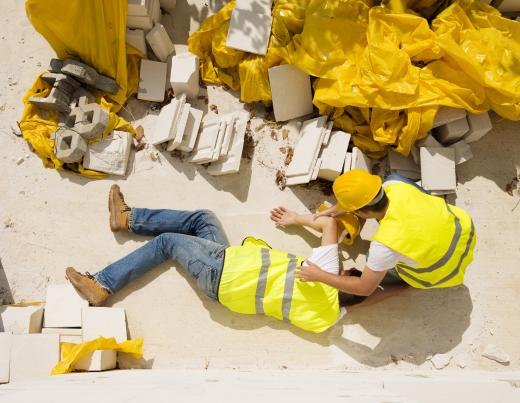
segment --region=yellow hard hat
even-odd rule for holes
[[[382,181],[380,177],[358,169],[354,169],[343,174],[336,178],[333,184],[333,190],[340,208],[345,211],[350,212],[357,210],[365,206],[373,200],[378,194],[382,185]]]
[[[335,217],[337,223],[338,231],[338,242],[341,242],[348,246],[352,245],[354,241],[359,235],[361,226],[358,217],[351,213],[345,213]],[[322,211],[332,206],[326,202],[324,202],[319,206],[318,211]]]

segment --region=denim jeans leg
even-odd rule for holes
[[[97,281],[111,292],[117,292],[130,282],[138,278],[161,263],[169,259],[177,260],[197,281],[197,285],[210,297],[217,299],[218,287],[223,266],[225,246],[208,240],[184,234],[170,233],[165,233],[156,237],[145,245],[121,259],[113,263],[94,275]]]
[[[129,225],[131,231],[140,235],[150,235],[155,236],[164,233],[178,233],[195,236],[215,242],[226,246],[230,246],[227,238],[219,222],[214,213],[209,210],[184,211],[180,210],[168,210],[164,209],[160,210],[133,208],[131,214]]]

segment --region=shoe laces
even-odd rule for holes
[[[120,199],[123,207],[121,211],[124,212],[131,211],[131,209],[126,203],[124,199],[124,197],[122,193],[119,193]]]
[[[95,278],[91,273],[87,272],[85,272],[85,276],[90,279],[93,280],[95,280]]]

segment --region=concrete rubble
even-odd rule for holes
[[[199,57],[189,52],[185,52],[171,57],[171,66],[169,79],[171,87],[176,95],[185,94],[188,98],[192,99],[196,98],[199,93]]]
[[[482,353],[482,356],[489,359],[497,362],[504,365],[508,365],[510,362],[510,356],[502,349],[493,344],[488,344],[484,349]]]
[[[154,53],[161,62],[166,62],[168,58],[175,50],[174,46],[166,30],[162,24],[156,23],[154,27],[146,34],[146,40]]]
[[[348,147],[350,140],[350,134],[342,131],[333,131],[330,136],[329,140],[323,147],[320,154],[321,162],[320,168],[318,173],[318,177],[331,181],[334,181],[337,177],[343,173]]]
[[[137,98],[143,100],[156,102],[160,102],[164,101],[166,85],[167,71],[167,64],[165,63],[142,59],[140,67],[140,81]]]
[[[133,138],[131,134],[127,132],[114,130],[104,139],[88,145],[83,162],[83,166],[87,169],[95,170],[113,175],[124,176],[126,173],[132,145]]]

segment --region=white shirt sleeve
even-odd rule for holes
[[[394,268],[396,264],[400,261],[412,266],[416,266],[417,262],[410,258],[396,251],[377,241],[372,241],[369,248],[367,262],[366,264],[368,268],[374,271],[385,271]]]
[[[302,266],[308,266],[307,261],[310,261],[318,266],[323,270],[331,274],[339,274],[339,260],[338,243],[314,248],[313,249],[312,254],[307,260],[303,262]]]

